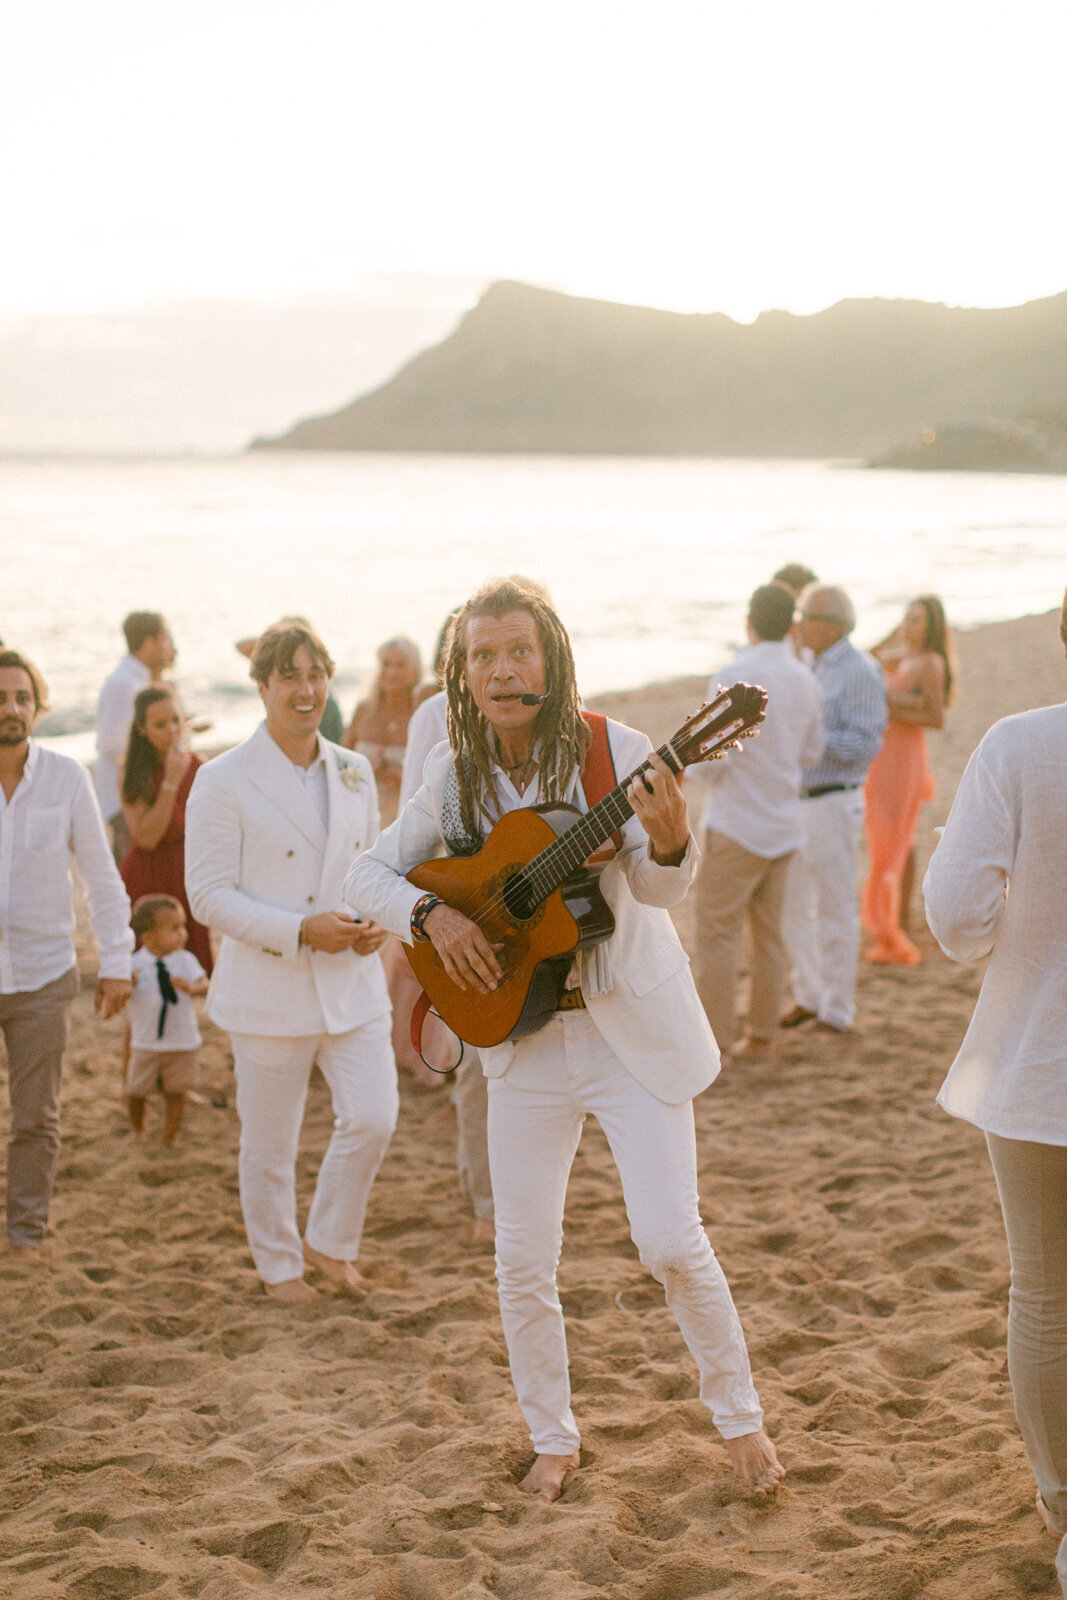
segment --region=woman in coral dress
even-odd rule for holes
[[[172,895],[182,904],[187,918],[188,948],[209,975],[213,964],[209,931],[191,916],[184,883],[185,804],[201,760],[184,745],[184,719],[180,707],[168,687],[149,686],[137,695],[123,773],[122,808],[133,841],[119,868],[132,904],[143,895],[157,893]]]
[[[865,957],[875,963],[911,966],[921,961],[920,951],[904,931],[902,913],[902,883],[912,875],[907,871],[912,855],[920,806],[933,797],[934,787],[928,765],[925,729],[942,727],[945,709],[950,704],[955,674],[944,609],[937,596],[920,596],[908,606],[903,622],[874,652],[885,670],[889,721],[883,745],[870,768],[865,787],[866,811],[865,821],[870,867],[861,908],[863,925],[874,940]]]

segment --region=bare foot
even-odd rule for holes
[[[548,1502],[556,1501],[561,1493],[564,1477],[569,1470],[579,1469],[580,1457],[577,1451],[570,1455],[538,1454],[530,1471],[519,1485],[521,1492],[541,1497]]]
[[[41,1248],[37,1246],[22,1246],[10,1245],[8,1252],[9,1257],[14,1260],[18,1260],[28,1263],[37,1263],[43,1260]]]
[[[474,1224],[470,1241],[474,1245],[485,1243],[491,1243],[495,1241],[495,1221],[490,1218],[476,1218]]]
[[[830,1038],[845,1038],[852,1032],[851,1028],[839,1026],[819,1018],[813,1018],[799,1024],[796,1029],[796,1033],[801,1036],[815,1035]]]
[[[313,1249],[304,1241],[303,1246],[303,1255],[307,1264],[320,1272],[336,1290],[343,1292],[358,1291],[365,1288],[364,1280],[352,1262],[329,1257]]]
[[[754,1487],[758,1492],[769,1494],[776,1490],[784,1477],[786,1469],[780,1465],[774,1446],[764,1429],[755,1433],[724,1441],[731,1464],[735,1473]]]
[[[1035,1494],[1035,1508],[1047,1532],[1059,1541],[1062,1535],[1052,1526],[1051,1515],[1040,1491],[1038,1489]]]
[[[736,1061],[769,1062],[776,1058],[775,1044],[770,1040],[746,1035],[734,1044],[731,1051],[732,1059]]]
[[[287,1305],[301,1305],[317,1302],[320,1297],[317,1291],[300,1277],[273,1284],[263,1283],[264,1291],[271,1298]]]

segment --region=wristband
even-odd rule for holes
[[[424,930],[424,925],[426,918],[432,909],[441,902],[438,896],[432,893],[426,893],[413,907],[410,918],[410,926],[413,937],[417,942],[427,942],[429,937]]]

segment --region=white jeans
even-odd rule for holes
[[[561,1248],[565,1192],[586,1112],[593,1112],[606,1135],[620,1175],[632,1236],[642,1261],[664,1287],[666,1299],[700,1372],[700,1396],[722,1436],[730,1439],[760,1430],[763,1416],[751,1376],[745,1340],[725,1277],[699,1219],[693,1105],[665,1105],[637,1083],[611,1050],[585,1011],[556,1014],[540,1032],[521,1042],[504,1077],[489,1080],[489,1152],[496,1212],[496,1258],[500,1305],[513,1382],[537,1454],[571,1454],[581,1442],[571,1409],[566,1340],[555,1275]]]
[[[792,966],[792,984],[795,1002],[837,1028],[851,1028],[855,1015],[854,994],[860,944],[860,928],[857,878],[864,812],[863,790],[856,788],[802,801],[806,840],[791,861],[782,927]]]
[[[394,1129],[398,1112],[398,1093],[388,1013],[343,1034],[276,1037],[232,1033],[240,1130],[239,1176],[241,1203],[256,1271],[268,1285],[302,1276],[304,1266],[296,1209],[295,1166],[311,1067],[316,1061],[330,1089],[335,1118],[334,1130],[321,1165],[304,1235],[309,1246],[332,1259],[353,1261],[357,1258],[370,1189]]]

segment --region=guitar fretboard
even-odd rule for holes
[[[634,813],[626,792],[634,778],[646,771],[650,761],[646,759],[601,800],[524,867],[519,874],[533,904],[538,904],[566,881],[609,836],[624,825]],[[668,744],[655,752],[676,774],[682,770],[682,765]]]

